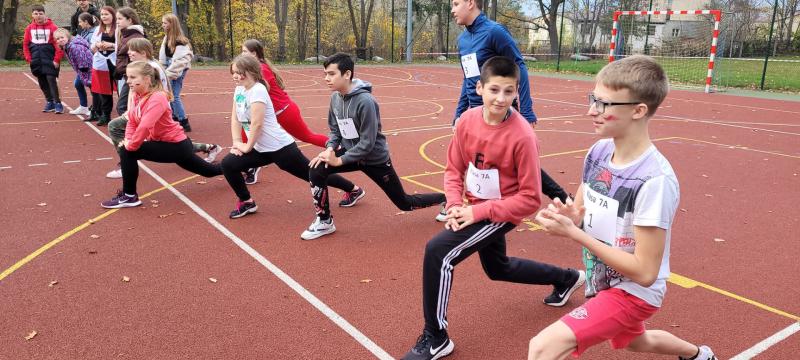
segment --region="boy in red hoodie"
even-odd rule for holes
[[[23,44],[23,50],[26,61],[30,64],[32,74],[37,77],[40,88],[45,96],[46,102],[43,112],[54,112],[58,114],[64,113],[60,99],[57,81],[60,63],[64,53],[57,45],[54,36],[57,26],[46,16],[44,6],[35,4],[32,8],[32,22],[25,29]]]
[[[455,348],[447,333],[447,309],[454,267],[471,255],[477,252],[485,272],[491,280],[554,286],[553,293],[544,300],[547,305],[563,306],[574,291],[584,283],[585,272],[507,256],[505,235],[519,224],[524,217],[534,214],[541,205],[541,177],[537,140],[532,128],[521,114],[510,108],[518,93],[520,74],[517,64],[509,58],[497,56],[485,61],[475,90],[483,99],[483,105],[465,111],[461,116],[448,149],[444,183],[447,205],[446,228],[427,243],[423,263],[423,307],[425,327],[416,344],[403,358],[407,360],[435,360],[450,354]]]

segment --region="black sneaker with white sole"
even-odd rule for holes
[[[402,360],[434,360],[442,358],[452,353],[454,349],[454,343],[449,338],[446,333],[441,337],[437,337],[431,334],[427,331],[424,331],[418,338],[416,343],[412,349],[402,357]]]
[[[245,202],[237,201],[236,208],[229,213],[229,218],[234,219],[242,217],[249,214],[254,213],[258,210],[258,208],[254,201]]]
[[[137,194],[129,195],[125,194],[123,191],[119,191],[116,196],[109,200],[102,202],[101,205],[102,207],[111,209],[129,207],[135,207],[141,205],[141,201],[139,199]]]
[[[572,274],[572,276],[568,282],[561,286],[555,286],[552,293],[544,299],[544,303],[550,306],[559,307],[564,306],[572,294],[585,283],[586,277],[585,272],[581,270],[568,269]]]
[[[245,183],[248,185],[256,184],[258,180],[258,175],[261,169],[261,167],[256,167],[258,168],[251,168],[246,170],[245,173]]]
[[[361,199],[365,196],[365,191],[361,188],[348,192],[345,192],[339,204],[340,207],[351,207],[355,205]]]

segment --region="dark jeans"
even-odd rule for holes
[[[292,143],[274,152],[259,152],[254,149],[247,153],[240,156],[232,154],[227,155],[221,162],[222,167],[225,177],[229,184],[236,194],[240,201],[250,200],[251,196],[247,188],[242,172],[248,169],[264,166],[274,163],[281,169],[304,181],[308,181],[309,171],[308,164],[309,160],[299,149],[295,143]],[[352,191],[355,187],[353,183],[341,176],[335,175],[328,178],[329,184],[334,187],[348,192]]]
[[[188,138],[180,142],[174,143],[155,141],[146,141],[135,151],[129,151],[123,147],[119,149],[120,162],[123,178],[123,191],[127,194],[137,194],[137,188],[136,188],[139,170],[137,160],[148,160],[161,163],[175,163],[182,168],[186,170],[205,177],[212,177],[222,174],[222,168],[217,164],[208,163],[194,153],[191,141]]]
[[[88,101],[85,87],[79,76],[76,73],[76,77],[73,83],[74,86],[77,92],[77,93],[79,100],[79,105],[83,107],[87,107],[88,105],[87,101]]]
[[[405,193],[401,182],[389,160],[385,163],[374,165],[369,165],[356,163],[348,164],[337,167],[325,167],[324,163],[310,170],[309,174],[316,213],[323,220],[330,218],[329,197],[326,185],[328,179],[332,174],[356,171],[362,171],[381,188],[398,209],[405,211],[409,211],[446,202],[445,194],[438,193],[430,193],[409,195]]]
[[[477,251],[484,271],[491,280],[517,283],[543,285],[560,285],[570,280],[570,271],[552,265],[531,260],[511,257],[507,257],[505,235],[516,226],[512,223],[495,223],[485,220],[455,232],[446,229],[434,236],[426,246],[423,263],[423,309],[425,320],[425,329],[435,335],[441,335],[447,328],[447,309],[453,277],[453,268]]]
[[[123,77],[120,81],[121,85],[119,88],[119,93],[117,105],[117,112],[120,116],[127,111],[128,101],[129,87],[126,82],[127,78]]]
[[[52,102],[59,103],[61,102],[59,94],[59,90],[57,80],[57,76],[51,75],[38,75],[37,78],[39,86],[47,102]]]

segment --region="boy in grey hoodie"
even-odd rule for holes
[[[310,240],[332,233],[335,229],[329,207],[327,184],[327,179],[330,174],[357,171],[362,171],[379,186],[400,210],[409,211],[446,202],[444,194],[438,193],[430,193],[409,195],[405,193],[399,178],[392,165],[385,136],[381,132],[379,107],[371,93],[372,87],[370,83],[353,78],[354,64],[349,54],[337,53],[324,62],[327,86],[333,90],[328,117],[330,132],[326,150],[311,160],[309,177],[317,216],[313,223],[301,235],[302,240]],[[353,191],[345,194],[339,205],[346,207],[353,205],[366,194],[363,189],[358,188]],[[443,221],[445,216],[437,216],[437,220]]]

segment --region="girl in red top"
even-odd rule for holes
[[[138,167],[137,160],[147,160],[164,163],[176,163],[182,168],[205,177],[221,176],[222,172],[220,165],[208,163],[194,153],[191,140],[186,136],[180,124],[173,121],[169,103],[171,95],[163,89],[158,71],[145,61],[136,61],[127,65],[126,73],[128,85],[133,97],[127,114],[128,120],[124,140],[119,143],[119,151],[123,182],[123,189],[112,199],[100,204],[106,208],[118,208],[139,206],[141,202],[138,197],[136,186],[138,175]]]
[[[315,133],[311,131],[305,122],[296,103],[289,98],[288,94],[284,91],[285,85],[277,70],[273,67],[271,63],[264,55],[264,48],[261,42],[255,39],[249,39],[244,42],[242,46],[242,55],[249,55],[258,59],[261,65],[262,76],[264,80],[268,85],[268,93],[274,107],[278,123],[291,135],[298,140],[318,146],[325,149],[328,138],[326,135]],[[257,175],[259,168],[248,169],[246,173],[246,183],[253,184],[257,181]],[[246,141],[246,134],[242,132],[243,140]]]

